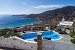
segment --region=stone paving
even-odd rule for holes
[[[71,39],[70,35],[66,34],[60,34],[62,37],[62,39],[56,41],[61,42],[71,43],[70,39],[71,41]]]

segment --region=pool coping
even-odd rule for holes
[[[49,30],[47,31],[52,31],[59,35],[61,37],[57,39],[51,39],[52,41],[61,40],[62,38],[62,36],[57,32],[53,30]],[[25,34],[31,33],[34,34],[32,33],[42,32],[46,32],[44,31],[37,31],[35,32],[26,32]],[[33,41],[35,39],[30,40],[32,39],[28,40],[29,41]],[[23,34],[24,34],[24,33],[23,32]],[[42,39],[43,39],[43,38],[42,37]]]

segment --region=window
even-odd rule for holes
[[[13,43],[10,44],[13,45]]]
[[[22,42],[21,41],[21,43],[22,43]]]
[[[7,40],[7,42],[8,42],[8,41]]]
[[[33,46],[30,47],[33,48]]]
[[[26,44],[26,43],[25,42],[25,44]]]
[[[5,45],[6,47],[6,44]]]
[[[16,40],[14,37],[13,40]]]

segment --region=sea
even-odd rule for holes
[[[0,15],[0,29],[3,28],[10,28],[22,26],[28,25],[32,24],[37,23],[37,20],[36,20],[29,18],[24,18],[23,16],[19,16],[7,15]]]

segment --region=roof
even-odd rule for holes
[[[73,22],[69,21],[65,21],[65,20],[64,16],[62,20],[58,25],[58,26],[63,25],[65,25],[72,26]]]
[[[65,25],[72,26],[73,22],[69,21],[63,21],[65,22],[61,22],[57,25],[59,26],[60,25]]]

